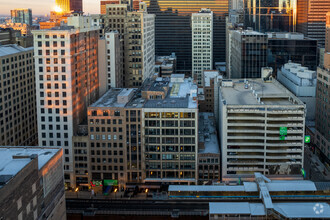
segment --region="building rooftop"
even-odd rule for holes
[[[190,186],[184,185],[170,185],[168,189],[169,192],[178,191],[210,191],[219,192],[223,191],[242,192],[259,192],[258,184],[261,184],[261,187],[264,187],[264,191],[273,192],[281,192],[304,191],[318,191],[314,182],[307,180],[270,180],[259,173],[255,173],[256,178],[254,182],[243,182],[243,185],[188,185]],[[321,191],[327,190],[330,186],[330,182],[324,182],[322,187],[318,190]]]
[[[1,45],[0,48],[0,57],[5,56],[6,56],[22,52],[31,51],[33,51],[33,47],[24,48],[24,47],[19,46],[15,44],[11,44],[7,45]]]
[[[189,78],[185,79],[183,74],[172,74],[172,78],[164,78],[158,77],[155,81],[147,80],[143,86],[139,89],[113,88],[109,90],[100,98],[94,103],[89,107],[115,107],[138,108],[197,108],[197,85]],[[166,90],[168,88],[167,96],[163,99],[148,99],[142,98],[141,92],[144,91],[158,92],[162,92]],[[119,97],[125,99],[124,101],[118,102]]]
[[[109,90],[106,93],[94,103],[89,107],[125,107],[127,103],[119,103],[118,100],[118,96],[127,96],[133,92],[134,93],[135,93],[137,89],[129,88],[131,89],[119,88],[113,88]]]
[[[287,202],[285,203],[274,203],[274,210],[281,215],[287,218],[318,218],[316,219],[325,218],[329,218],[330,214],[330,209],[329,204],[325,203],[310,203],[302,202],[296,203],[292,202],[292,203]],[[245,214],[255,216],[265,216],[266,214],[264,205],[261,203],[236,202],[235,202],[218,202],[214,203],[209,203],[209,210],[210,214],[216,214],[220,215],[225,214]]]
[[[31,162],[31,159],[35,158],[34,155],[38,155],[38,165],[39,171],[61,148],[40,148],[34,147],[36,148],[30,147],[10,147],[12,146],[5,147],[1,146],[0,149],[1,158],[0,163],[0,182],[4,181],[4,185],[7,182],[28,164]]]
[[[266,34],[259,32],[251,30],[233,30],[234,33],[237,33],[241,35],[256,35],[265,36]]]
[[[199,142],[204,143],[204,148],[199,148],[199,153],[213,153],[217,154],[220,153],[219,146],[219,144],[216,132],[214,114],[212,113],[200,112],[199,115],[199,122],[198,120],[199,128]]]
[[[222,80],[222,74],[221,76],[218,70],[204,70],[204,86],[208,87],[210,86],[210,82],[212,78],[215,78],[220,77]]]
[[[257,216],[262,215],[260,216],[266,215],[265,210],[263,204],[259,203],[239,202],[215,202],[213,203],[209,203],[209,213],[212,214],[250,214],[254,216]]]
[[[283,86],[278,82],[274,79],[270,82],[265,82],[260,79],[249,79],[245,81],[246,80],[223,81],[221,88],[221,94],[223,99],[227,105],[294,105],[295,103],[303,105],[303,103]]]
[[[303,33],[293,32],[269,32],[265,33],[267,34],[269,39],[286,39],[290,40],[288,39],[295,40],[302,40],[304,39],[304,35]]]
[[[158,78],[151,84],[145,86],[142,90],[153,91],[163,91],[164,87],[166,86],[170,87],[165,99],[147,100],[144,106],[146,108],[197,108],[197,86],[191,78],[184,78],[184,74],[171,74],[171,78]]]

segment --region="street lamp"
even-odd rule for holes
[[[116,198],[116,194],[118,189],[116,187],[114,191],[115,195],[115,200]]]
[[[146,195],[146,199],[147,198],[148,192],[148,187],[145,191]]]
[[[76,187],[75,191],[77,195],[77,199],[78,197],[78,195],[79,187]]]

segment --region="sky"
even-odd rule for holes
[[[10,10],[17,8],[31,8],[32,10],[32,14],[35,15],[42,15],[49,14],[49,13],[55,6],[55,0],[0,0],[0,14],[3,15],[10,15]],[[92,14],[100,13],[100,0],[83,0],[83,9],[86,15],[87,14],[89,13]]]

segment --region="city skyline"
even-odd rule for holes
[[[32,16],[49,14],[49,12],[54,10],[55,6],[55,0],[47,1],[38,0],[32,1],[18,0],[11,2],[6,1],[4,0],[0,0],[0,5],[2,6],[0,9],[0,15],[10,16],[10,10],[12,10],[16,8],[31,8],[32,10]],[[100,5],[99,1],[87,0],[83,0],[83,6],[85,15],[86,14],[95,14],[100,13]]]

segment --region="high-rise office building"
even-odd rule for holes
[[[122,88],[123,86],[123,66],[124,68],[123,61],[123,50],[122,45],[120,39],[120,34],[116,31],[108,33],[105,33],[106,62],[107,78],[107,87],[108,89],[113,88]]]
[[[318,67],[317,72],[317,78],[316,101],[316,125],[315,123],[316,130],[315,141],[316,139],[316,144],[323,153],[330,159],[330,119],[329,115],[330,103],[330,66],[326,67],[328,68],[322,67]]]
[[[329,11],[326,15],[326,33],[325,48],[325,52],[328,53],[330,52],[330,9]]]
[[[200,13],[193,13],[191,17],[192,27],[192,78],[197,79],[197,83],[199,86],[203,84],[203,70],[211,70],[213,67],[213,12],[209,9],[201,9]]]
[[[231,30],[230,38],[230,69],[229,78],[261,78],[261,68],[267,66],[267,50],[268,40],[267,35],[259,32],[248,30]]]
[[[57,6],[59,11],[66,13],[67,12],[83,12],[83,4],[82,0],[55,0],[56,8]]]
[[[177,57],[177,73],[187,73],[187,75],[191,75],[192,65],[192,50],[191,45],[192,41],[191,26],[191,14],[199,12],[201,8],[208,8],[212,11],[214,16],[213,33],[214,37],[213,42],[213,62],[221,62],[225,61],[225,16],[228,12],[228,1],[223,0],[205,1],[201,1],[195,0],[191,1],[183,0],[173,0],[169,1],[161,0],[145,0],[148,6],[148,12],[156,15],[155,24],[155,50],[157,55],[165,56],[174,52]]]
[[[330,103],[330,53],[329,49],[330,41],[330,11],[327,15],[326,24],[326,28],[325,51],[323,55],[323,65],[320,65],[317,69],[317,78],[316,101],[316,114],[315,116],[316,120],[315,129],[316,127],[315,141],[314,141],[318,148],[323,152],[326,157],[330,158],[330,119],[329,115]]]
[[[81,133],[86,136],[74,135],[75,184],[79,185],[92,183],[94,187],[103,190],[99,183],[110,180],[120,187],[124,187],[129,183],[134,184],[139,183],[158,184],[164,182],[170,182],[174,183],[181,182],[187,183],[192,182],[196,183],[198,175],[197,168],[198,138],[198,128],[197,87],[191,79],[185,79],[183,74],[172,74],[171,79],[167,78],[148,79],[140,89],[128,89],[112,88],[88,108],[88,124],[83,123],[80,127],[85,127]],[[202,150],[204,160],[209,151],[219,146],[211,141],[205,140],[206,149]],[[220,164],[218,159],[211,164]],[[206,161],[204,165],[212,163]]]
[[[304,153],[305,106],[305,104],[296,97],[277,81],[268,82],[258,79],[256,80],[250,80],[244,83],[244,80],[230,81],[222,80],[222,86],[220,90],[220,117],[219,121],[220,127],[219,131],[221,143],[222,167],[222,180],[226,181],[251,178],[256,171],[274,177],[281,175],[301,178],[301,168],[303,167]]]
[[[307,37],[317,39],[319,44],[324,47],[325,35],[325,30],[326,14],[330,9],[330,0],[297,0],[297,31],[304,34]]]
[[[12,23],[19,23],[26,24],[31,26],[32,24],[32,10],[30,9],[13,9],[15,10],[11,10],[11,17]]]
[[[290,60],[295,63],[298,63],[310,69],[315,71],[317,67],[318,61],[317,59],[318,55],[318,44],[316,39],[304,37],[304,35],[300,33],[292,33],[284,32],[286,33],[278,32],[271,33],[267,33],[268,37],[268,66],[272,67],[275,74],[276,74],[278,69],[279,69],[286,63]]]
[[[155,54],[155,15],[147,13],[146,3],[142,2],[141,1],[139,11],[132,11],[127,13],[126,24],[126,29],[127,33],[124,35],[125,53],[125,76],[124,81],[126,82],[125,87],[137,87],[141,86],[144,81],[149,78],[154,74]]]
[[[296,0],[289,0],[285,1],[277,0],[245,0],[244,3],[244,10],[245,18],[244,22],[245,28],[249,27],[253,28],[253,30],[261,32],[267,32],[271,31],[280,32],[296,32],[296,22],[297,18],[296,7]]]
[[[124,60],[124,64],[123,83],[124,87],[138,87],[142,85],[143,81],[154,74],[155,54],[155,15],[147,13],[146,3],[140,2],[138,11],[129,11],[129,4],[110,4],[106,5],[107,13],[104,17],[104,30],[109,31],[118,31],[123,52]]]
[[[97,62],[98,58],[98,45],[99,29],[90,25],[91,17],[72,15],[74,16],[68,18],[68,26],[62,26],[47,30],[42,30],[34,31],[34,44],[36,76],[37,107],[38,123],[38,137],[40,146],[61,146],[64,150],[64,172],[66,185],[69,186],[71,174],[73,169],[72,146],[72,137],[78,128],[78,126],[86,117],[88,106],[97,100],[99,93],[98,66]]]
[[[33,145],[37,144],[37,126],[36,119],[37,117],[35,85],[35,71],[33,55],[33,47],[25,48],[11,44],[0,46],[0,63],[1,61],[0,75],[0,145],[9,145],[13,146],[26,145]]]

